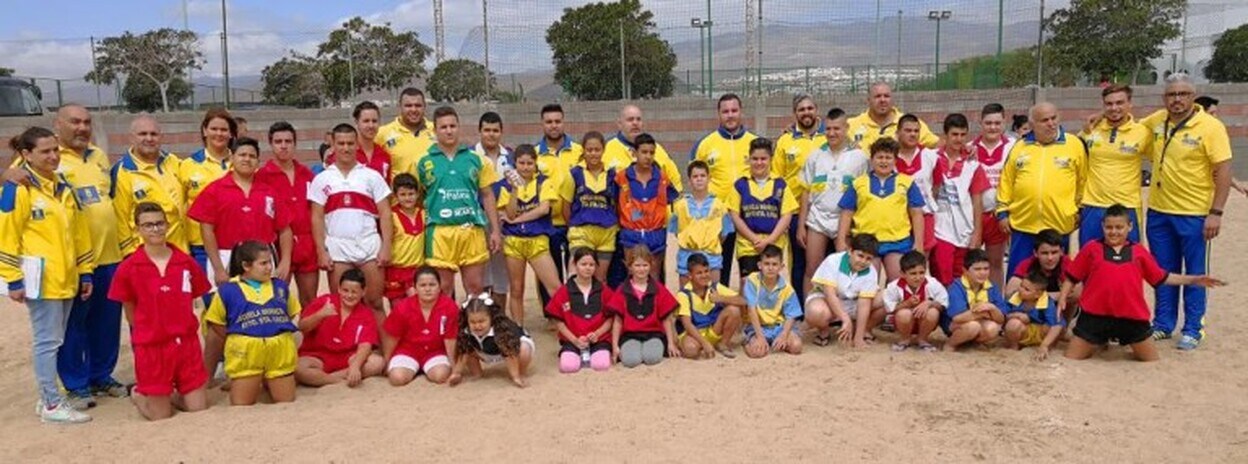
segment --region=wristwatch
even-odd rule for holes
[[[1222,209],[1215,208],[1211,208],[1209,212],[1210,215],[1219,216],[1219,217],[1223,216],[1224,212]]]

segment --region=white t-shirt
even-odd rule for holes
[[[844,300],[855,300],[863,298],[874,298],[879,290],[879,276],[874,266],[869,266],[864,271],[854,272],[850,266],[850,259],[849,252],[838,252],[826,257],[815,272],[811,282],[819,286],[829,285],[835,288],[839,299]]]
[[[921,301],[930,301],[939,305],[943,308],[948,306],[948,293],[938,280],[930,276],[926,276],[925,281],[918,290],[909,288],[902,278],[890,282],[886,287],[883,294],[883,302],[888,313],[894,312],[897,305],[917,293]]]
[[[378,172],[358,163],[352,170],[344,175],[336,165],[331,165],[315,177],[309,187],[308,200],[322,206],[325,212],[326,232],[327,237],[351,239],[377,235],[378,203],[387,199],[391,194],[391,188]]]
[[[839,226],[840,209],[838,203],[855,178],[865,173],[868,168],[868,158],[862,151],[855,148],[848,148],[833,154],[826,144],[811,152],[799,174],[799,180],[805,187],[810,204],[806,220],[806,225],[830,237],[835,237]]]

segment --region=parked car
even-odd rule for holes
[[[41,90],[29,81],[10,77],[0,77],[0,117],[13,116],[35,116],[42,115],[44,111],[41,102]]]

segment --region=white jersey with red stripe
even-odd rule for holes
[[[991,188],[983,194],[983,207],[985,212],[994,212],[997,206],[996,193],[1006,160],[1016,140],[1003,134],[996,147],[988,147],[983,143],[982,136],[975,138],[971,143],[972,154],[976,159],[988,178]]]
[[[941,156],[938,151],[918,146],[913,153],[913,157],[908,163],[899,153],[896,159],[896,169],[899,173],[907,175],[913,179],[916,186],[920,189],[925,203],[923,208],[924,214],[933,214],[936,210],[934,191],[935,184],[939,183],[934,174],[941,160]]]
[[[324,207],[327,237],[350,239],[363,238],[378,234],[377,224],[378,214],[377,202],[385,201],[391,194],[391,189],[378,172],[361,164],[357,164],[345,176],[336,165],[330,165],[322,172],[316,176],[309,188],[308,200]]]

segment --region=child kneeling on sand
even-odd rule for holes
[[[572,263],[574,267],[574,276],[555,292],[545,309],[545,316],[554,322],[560,343],[559,362],[560,373],[576,373],[584,367],[590,367],[597,371],[607,371],[611,363],[611,343],[608,337],[612,327],[612,317],[605,304],[615,299],[615,293],[600,280],[596,278],[599,263],[596,258],[599,252],[587,247],[573,247],[572,252]]]
[[[673,295],[651,275],[652,257],[647,245],[637,245],[625,250],[625,262],[631,277],[619,286],[616,292],[616,299],[608,305],[614,316],[612,331],[613,352],[617,361],[629,368],[643,364],[650,365],[658,364],[666,354],[672,357],[680,357],[680,351],[675,339],[673,316],[678,305]]]
[[[984,250],[969,250],[965,256],[963,277],[955,280],[948,290],[949,305],[941,324],[948,338],[944,347],[944,351],[954,351],[962,345],[973,342],[986,345],[996,340],[999,336],[1004,319],[1003,311],[1007,305],[1000,291],[990,280],[990,267],[988,257]]]
[[[796,322],[803,313],[794,288],[781,274],[784,268],[782,249],[775,245],[767,245],[762,251],[758,265],[759,270],[746,277],[743,291],[749,312],[750,324],[745,327],[745,335],[747,340],[746,353],[751,359],[764,357],[770,352],[785,352],[796,355],[801,353],[802,344]]]
[[[740,331],[742,323],[741,309],[746,307],[746,300],[730,288],[716,281],[708,258],[701,254],[690,254],[684,267],[688,271],[689,281],[677,294],[680,307],[678,311],[680,339],[682,355],[688,359],[711,358],[717,352],[728,358],[736,358],[731,346],[733,337]]]
[[[902,277],[891,282],[887,285],[883,294],[883,302],[887,312],[893,316],[896,330],[899,340],[892,345],[892,351],[900,352],[916,344],[923,352],[933,352],[938,350],[930,341],[930,335],[938,326],[942,312],[949,304],[948,292],[937,279],[927,274],[927,261],[924,255],[915,249],[902,256],[900,264],[903,273]]]
[[[1036,269],[1030,271],[1018,286],[1018,291],[1010,297],[1006,324],[1004,329],[1007,348],[1014,349],[1031,346],[1037,347],[1035,356],[1037,360],[1045,360],[1052,346],[1061,337],[1067,323],[1060,313],[1058,302],[1045,291],[1049,278],[1043,271]]]
[[[380,375],[384,371],[385,363],[382,357],[372,352],[373,347],[379,344],[378,326],[372,309],[363,301],[365,293],[365,273],[359,269],[350,269],[343,273],[339,281],[337,294],[324,295],[311,302],[301,316],[298,326],[304,337],[299,349],[299,363],[295,373],[296,381],[303,385],[317,387],[344,382],[350,387],[357,387],[364,378]]]

